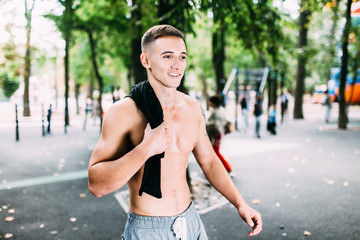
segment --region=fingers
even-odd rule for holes
[[[250,215],[246,215],[248,216],[245,216],[245,221],[249,226],[253,228],[254,227],[254,223]]]
[[[249,232],[248,235],[249,236],[254,236],[258,234],[262,231],[262,222],[261,215],[257,212],[256,211],[252,217],[249,217],[250,221],[250,223],[249,223],[247,218],[246,221],[247,222],[249,226],[253,228],[253,231]]]
[[[149,122],[146,126],[145,133],[143,141],[147,143],[149,147],[150,146],[151,146],[149,152],[152,155],[161,153],[167,150],[171,144],[172,138],[172,133],[170,128],[168,124],[164,122],[157,127],[153,129],[152,130]]]

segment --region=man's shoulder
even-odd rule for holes
[[[189,104],[196,104],[198,101],[192,97],[191,97],[188,95],[182,92],[178,91],[177,90],[178,95],[182,100]]]
[[[133,99],[130,98],[130,97],[126,97],[112,104],[110,108],[109,107],[109,112],[112,112],[119,113],[119,111],[126,110],[130,111],[135,110],[137,109],[136,104]]]
[[[137,118],[141,117],[141,113],[137,107],[135,102],[134,101],[134,100],[129,97],[127,97],[123,99],[112,104],[110,108],[106,111],[104,121],[113,122],[129,122],[127,121],[134,122]]]
[[[185,103],[187,107],[191,108],[191,110],[199,110],[199,111],[201,110],[200,106],[200,102],[196,99],[195,99],[192,97],[181,92],[179,92],[179,94],[183,102],[184,103]]]

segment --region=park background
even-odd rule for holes
[[[156,24],[170,24],[185,32],[189,58],[186,75],[179,89],[180,90],[206,100],[212,94],[221,94],[226,82],[234,68],[242,70],[268,68],[269,72],[265,92],[268,96],[268,106],[276,104],[280,89],[284,87],[294,96],[293,115],[295,119],[303,119],[303,94],[308,93],[312,94],[317,85],[327,85],[332,67],[341,69],[338,79],[339,128],[346,128],[347,100],[345,96],[347,75],[356,79],[359,57],[359,3],[355,1],[311,1],[280,0],[272,1],[111,1],[83,1],[65,0],[11,1],[1,0],[1,19],[0,84],[3,89],[0,98],[18,104],[21,116],[31,116],[31,106],[44,104],[46,110],[52,103],[55,111],[63,112],[66,127],[70,124],[71,115],[84,111],[85,100],[87,96],[99,102],[99,119],[107,107],[103,100],[116,99],[125,95],[134,84],[146,79],[146,73],[139,60],[141,37],[146,29]],[[229,96],[239,94],[232,83]],[[240,81],[240,88],[247,89],[245,80]]]
[[[161,0],[157,1],[67,0],[0,0],[0,139],[0,239],[113,239],[121,235],[126,218],[125,213],[119,210],[116,199],[119,193],[97,200],[87,192],[86,169],[91,152],[98,138],[103,114],[114,101],[125,96],[134,84],[147,78],[139,60],[141,35],[154,24],[170,24],[185,32],[188,57],[186,75],[179,89],[200,100],[207,111],[207,96],[222,94],[225,85],[235,68],[239,73],[232,83],[227,94],[226,114],[229,120],[238,124],[238,130],[227,136],[223,148],[234,167],[236,185],[246,194],[245,198],[262,212],[266,224],[263,233],[256,239],[360,239],[358,198],[359,194],[359,106],[347,103],[345,92],[351,83],[345,81],[348,76],[356,78],[360,53],[358,14],[359,2],[340,0],[297,0],[191,1]],[[253,85],[247,93],[246,71],[269,70],[264,88],[264,124],[268,105],[275,104],[279,113],[279,90],[285,88],[292,95],[284,124],[278,124],[278,135],[273,139],[263,132],[262,140],[254,139],[252,122],[246,134],[243,130],[238,98],[248,93],[251,113],[257,89]],[[210,239],[246,239],[247,227],[241,224],[228,203],[202,216]],[[334,102],[330,124],[324,124],[324,111],[315,93],[318,86],[327,86],[331,68],[340,68],[338,102]],[[84,126],[86,97],[99,104],[92,110],[92,119]],[[45,135],[47,109],[52,104],[52,134]],[[195,162],[189,161],[194,178],[202,175]]]

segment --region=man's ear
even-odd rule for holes
[[[150,64],[149,56],[146,54],[148,53],[142,52],[140,56],[140,59],[141,63],[144,67],[145,68],[149,68],[151,67]]]

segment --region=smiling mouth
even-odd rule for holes
[[[173,77],[179,77],[180,75],[181,74],[169,73],[167,74]]]

